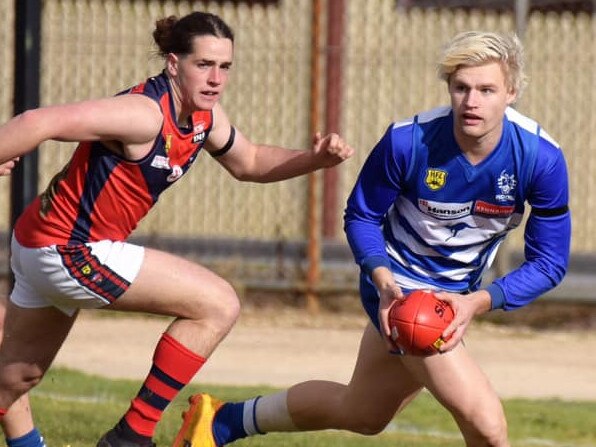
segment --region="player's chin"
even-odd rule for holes
[[[195,102],[195,110],[210,110],[214,108],[217,103],[219,99],[219,95],[215,95],[211,96],[207,95],[201,95]]]
[[[473,138],[479,138],[485,135],[486,133],[484,127],[480,125],[480,123],[473,125],[463,125],[461,126],[461,130],[462,134],[468,137]]]

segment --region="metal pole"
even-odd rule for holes
[[[308,263],[306,297],[307,310],[312,313],[317,313],[320,307],[318,298],[317,289],[320,277],[320,259],[321,255],[320,232],[320,218],[319,213],[320,202],[318,198],[318,172],[313,172],[308,175]],[[312,23],[311,68],[310,124],[310,132],[312,136],[318,130],[320,117],[319,104],[320,78],[320,49],[319,42],[321,30],[322,0],[314,0],[313,4]]]
[[[342,88],[342,69],[343,47],[342,43],[344,36],[345,4],[344,0],[328,0],[328,38],[326,96],[326,132],[340,133]],[[324,170],[323,207],[323,235],[327,238],[332,238],[336,236],[338,209],[338,189],[339,177],[337,167]]]
[[[500,277],[512,270],[512,257],[511,240],[505,239],[502,243],[497,253],[494,263],[494,269],[496,277]],[[516,33],[520,40],[524,40],[529,12],[530,6],[530,0],[515,0],[514,8]]]
[[[523,40],[525,35],[530,6],[530,0],[515,0],[515,15],[516,33],[519,38]]]
[[[15,5],[15,72],[13,111],[15,115],[39,106],[40,64],[41,16],[41,0],[16,0]],[[25,208],[38,195],[38,158],[37,151],[36,150],[24,156],[13,171],[11,178],[11,194],[10,229]]]

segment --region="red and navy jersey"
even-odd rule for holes
[[[199,111],[192,114],[188,128],[178,127],[171,93],[167,77],[163,73],[119,94],[144,94],[160,104],[164,119],[161,131],[148,154],[142,159],[134,161],[127,160],[110,149],[100,141],[80,143],[66,167],[54,177],[47,189],[31,203],[16,222],[14,234],[21,245],[32,248],[56,244],[61,245],[74,244],[104,240],[125,240],[157,201],[161,193],[187,172],[202,148],[212,127],[212,111]]]

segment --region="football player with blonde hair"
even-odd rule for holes
[[[563,153],[555,141],[534,121],[511,108],[524,84],[522,49],[517,38],[482,31],[459,34],[447,46],[438,63],[441,78],[446,81],[451,105],[419,113],[411,118],[392,124],[369,154],[349,198],[345,214],[345,233],[359,268],[361,301],[370,321],[363,334],[354,372],[348,384],[319,380],[306,381],[279,393],[236,403],[223,403],[207,395],[195,395],[175,446],[212,447],[226,445],[242,437],[275,431],[341,429],[369,435],[378,433],[425,388],[453,415],[467,446],[509,447],[506,418],[497,392],[461,340],[475,316],[498,310],[510,311],[525,306],[560,283],[566,273],[570,244],[571,220],[568,205],[568,177]],[[456,316],[443,333],[442,354],[423,357],[395,353],[388,324],[388,308],[396,301],[406,300],[409,291],[428,288],[452,306]],[[506,235],[521,224],[526,205],[531,209],[524,229],[525,263],[487,284],[481,282]]]
[[[515,34],[506,35],[489,32],[469,31],[460,34],[450,41],[444,48],[437,66],[437,71],[440,78],[448,82],[450,77],[460,66],[471,65],[479,65],[488,61],[500,60],[505,76],[506,84],[512,91],[516,92],[516,99],[519,99],[527,83],[526,76],[524,72],[524,50],[521,42]]]

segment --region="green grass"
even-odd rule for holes
[[[51,447],[94,447],[99,437],[117,421],[128,407],[131,399],[137,392],[140,382],[120,380],[114,381],[64,369],[51,369],[41,385],[33,391],[31,398],[37,424]],[[380,435],[368,437],[336,431],[282,434],[271,434],[238,441],[235,445],[242,447],[403,447],[446,447],[463,445],[460,435],[449,414],[429,394],[422,394]],[[596,446],[596,402],[565,402],[554,400],[510,400],[504,402],[509,422],[512,446],[584,447]],[[158,427],[155,439],[159,447],[169,447],[181,421],[180,414],[186,406],[186,397],[199,391],[198,386],[189,386],[169,407]],[[225,400],[241,400],[247,397],[270,392],[275,389],[263,387],[229,387],[203,386],[199,390],[211,393]]]

